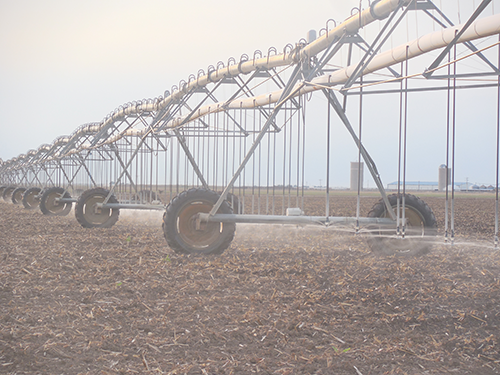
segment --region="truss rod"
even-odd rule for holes
[[[194,109],[192,109],[190,113],[185,118],[182,123],[177,126],[180,127],[189,121],[196,112],[203,104],[208,98],[213,98],[213,92],[217,90],[222,84],[224,81],[222,80],[214,86],[207,94],[204,99],[199,102]],[[183,105],[189,108],[189,107],[185,101]]]
[[[130,160],[130,164],[127,166],[123,161],[117,149],[116,148],[112,151],[114,151],[116,158],[118,161],[128,179],[129,179],[132,189],[137,192],[138,190],[134,181],[128,170],[128,166],[131,164],[132,160]],[[117,181],[115,185],[121,180],[121,176]]]
[[[242,91],[244,92],[247,97],[251,97],[254,96],[252,89],[248,87],[248,83],[253,76],[257,76],[260,71],[261,70],[256,70],[256,71],[252,76],[250,79],[245,82],[243,82],[242,78],[238,76],[237,78],[242,82],[240,82],[236,81],[240,87],[238,91],[238,93]],[[258,107],[262,115],[267,119],[269,115],[262,107]],[[273,121],[272,125],[275,130],[275,131],[279,132],[281,130]],[[228,100],[225,104],[226,107],[232,100],[236,99],[237,95],[233,95],[232,99]],[[248,89],[244,91],[243,91],[246,87]],[[246,135],[249,133],[245,131]],[[272,80],[276,82],[274,78]]]
[[[85,162],[85,161],[90,154],[90,151],[88,151],[86,157],[84,158],[80,155],[76,156],[78,157],[80,161],[80,165],[74,175],[76,177],[77,174],[81,168],[82,166],[85,170],[94,187],[98,186],[97,185],[90,171]]]
[[[355,42],[355,43],[363,52],[368,53],[371,47],[370,46],[361,36],[357,35],[358,39],[359,37],[359,42]],[[400,76],[393,68],[389,67],[387,67],[387,68],[392,75],[396,78],[399,78]],[[367,48],[363,47],[365,46],[369,48]]]
[[[397,174],[398,178],[397,185],[397,219],[396,233],[399,237],[401,233],[401,213],[400,209],[401,203],[401,170],[402,138],[402,128],[403,106],[403,96],[404,84],[405,80],[401,79],[400,84],[399,107],[399,113],[398,136],[398,169]],[[404,74],[404,64],[405,63],[401,62],[401,76],[405,75]]]
[[[423,74],[426,78],[430,77],[435,70],[441,63],[448,53],[456,44],[460,38],[467,30],[489,4],[492,0],[483,0],[483,1],[469,19],[459,32],[455,35],[454,39],[449,43],[436,59],[429,67],[425,73]]]
[[[302,77],[301,70],[301,64],[297,64],[289,81],[283,91],[280,100],[267,120],[247,153],[247,154],[229,183],[225,188],[219,199],[213,207],[210,213],[211,216],[215,215],[225,199],[228,193],[232,188],[237,179],[252,156],[270,127],[276,116],[288,99],[294,95],[292,91],[297,81]]]
[[[391,206],[386,193],[375,164],[373,160],[368,153],[364,146],[360,143],[358,138],[354,131],[352,126],[349,121],[340,103],[333,92],[330,90],[323,90],[323,92],[327,98],[330,104],[336,112],[353,139],[356,145],[359,145],[361,154],[375,182],[390,215],[392,220],[396,220],[396,216]]]
[[[112,187],[108,195],[103,202],[103,204],[109,203],[108,202],[112,195],[116,187],[119,183],[125,174],[127,174],[132,183],[132,180],[128,172],[128,169],[139,152],[140,149],[147,138],[148,136],[153,130],[151,127],[147,132],[141,139],[126,165],[123,167],[123,171],[122,172],[119,176],[117,180]]]
[[[387,90],[381,90],[365,91],[363,95],[389,94],[397,94],[401,92],[406,92],[410,93],[415,92],[440,91],[445,91],[449,89],[445,86],[441,87],[435,86],[437,87],[423,88],[393,89]],[[464,85],[455,87],[457,90],[472,89],[497,88],[497,83],[493,83],[491,84]],[[345,96],[355,96],[359,95],[359,92],[348,91]],[[446,76],[446,79],[454,77],[450,76]]]
[[[455,165],[456,143],[456,92],[455,88],[456,82],[456,78],[452,78],[452,92],[451,115],[451,195],[450,218],[450,238],[451,244],[454,244],[455,236],[455,171],[456,167]],[[457,49],[455,44],[453,49],[455,63],[454,61],[453,66],[453,75],[455,75],[457,70],[456,65],[456,55]]]
[[[377,20],[383,19],[400,6],[406,6],[411,0],[381,0],[372,2],[369,8],[361,12],[357,15],[349,18],[313,42],[301,48],[296,48],[291,51],[273,56],[269,56],[246,61],[242,61],[238,64],[210,71],[205,75],[192,82],[188,83],[185,88],[174,93],[163,99],[158,105],[160,108],[168,105],[170,102],[178,100],[193,88],[198,87],[205,86],[209,83],[217,82],[229,76],[233,77],[240,74],[247,74],[259,68],[263,67],[269,69],[280,66],[284,66],[315,56],[329,46],[332,40],[345,32],[348,34],[353,34],[357,33],[359,29]]]
[[[405,53],[407,46],[410,46],[408,58],[413,58],[423,54],[446,46],[450,36],[455,34],[457,28],[449,28],[428,34],[411,42],[405,43],[391,50],[375,55],[369,64],[365,64],[363,74],[367,74],[401,62],[407,57]],[[299,83],[294,91],[295,95],[300,95],[315,91],[321,90],[325,85],[330,87],[345,83],[350,75],[353,66],[335,71],[331,74],[317,77],[308,82],[303,82]],[[475,27],[471,28],[460,39],[461,42],[477,39],[499,33],[500,29],[499,26],[500,15],[496,15],[478,20],[474,23]],[[227,108],[235,109],[246,108],[252,108],[276,103],[282,95],[283,90],[278,90],[273,92],[251,98],[239,99],[230,103]],[[183,121],[183,117],[171,120],[164,127],[172,128],[177,126]],[[205,105],[199,109],[196,115],[198,117],[206,115],[209,111],[209,107]]]
[[[434,4],[429,0],[427,2],[431,5],[431,9],[436,10],[441,17],[448,23],[448,26],[437,18],[431,13],[430,13],[428,9],[422,9],[424,12],[426,14],[437,23],[442,27],[445,28],[449,26],[454,26],[454,23]],[[482,59],[485,63],[489,65],[492,70],[499,75],[500,71],[482,52],[477,53],[478,57]],[[464,45],[468,48],[473,52],[477,52],[478,50],[472,42],[464,42]]]
[[[403,192],[401,206],[402,206],[402,210],[401,214],[402,218],[402,228],[401,235],[403,239],[406,234],[406,183],[407,161],[407,139],[408,117],[408,93],[407,91],[401,94],[404,98],[403,104],[404,108],[402,111],[403,119],[402,118],[403,126],[403,163],[402,167],[403,179]],[[406,52],[407,57],[405,61],[405,74],[404,85],[407,90],[408,87],[408,78],[409,62],[408,57],[409,51],[409,47],[407,47]]]
[[[347,81],[344,85],[343,89],[349,89],[361,74],[362,75],[364,71],[387,40],[397,27],[401,21],[405,16],[409,10],[409,7],[406,8],[388,32],[384,37],[382,37],[385,32],[396,16],[398,10],[402,7],[401,3],[394,11],[386,22],[382,29],[366,52],[362,59],[361,59],[353,72],[350,76]],[[381,38],[380,44],[378,44]]]
[[[359,116],[358,139],[358,145],[357,143],[358,151],[358,157],[357,190],[357,194],[356,215],[356,224],[355,231],[357,235],[359,232],[359,225],[361,197],[361,160],[362,156],[361,153],[362,137],[363,103],[363,78],[361,75],[360,81],[361,79],[360,85],[361,84],[360,90],[359,103]]]
[[[195,172],[197,176],[202,184],[204,188],[209,189],[209,186],[204,177],[200,169],[188,147],[183,136],[178,129],[174,129],[174,132],[182,148],[185,153]]]
[[[30,165],[29,170],[31,170],[33,174],[33,180],[31,181],[37,180],[40,186],[42,186],[43,185],[39,178],[38,177],[38,172],[36,172],[34,168],[31,166]]]
[[[497,108],[496,141],[496,178],[495,201],[495,228],[494,243],[495,249],[498,249],[499,241],[499,192],[500,154],[500,76],[498,77],[497,100]],[[500,67],[500,44],[498,50],[498,63]]]

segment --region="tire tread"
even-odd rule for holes
[[[181,243],[177,239],[178,234],[176,229],[177,225],[178,210],[182,208],[186,201],[200,199],[204,199],[214,203],[218,200],[220,195],[214,191],[203,188],[192,188],[177,195],[169,203],[163,216],[162,228],[164,232],[164,236],[169,246],[175,253],[182,254],[198,253],[193,249],[188,249]],[[228,226],[229,230],[227,230],[225,236],[220,244],[202,253],[206,255],[211,254],[218,255],[223,253],[227,249],[234,238],[235,230],[235,224],[230,223],[226,223],[223,225]],[[232,209],[227,202],[224,202],[218,212],[232,213]]]

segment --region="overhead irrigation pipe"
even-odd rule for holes
[[[369,8],[350,17],[312,42],[304,46],[297,47],[288,52],[284,52],[273,56],[266,56],[256,59],[242,60],[238,63],[212,70],[183,86],[178,90],[164,98],[135,103],[116,110],[99,125],[93,124],[90,131],[104,135],[107,128],[112,126],[115,121],[121,120],[130,115],[146,112],[159,112],[170,104],[178,101],[194,89],[207,86],[208,84],[218,82],[227,77],[235,77],[241,74],[248,74],[259,69],[269,69],[282,66],[292,65],[307,58],[314,56],[323,51],[344,35],[354,35],[362,28],[377,20],[385,19],[393,12],[400,7],[409,5],[412,0],[374,0]],[[109,138],[105,137],[98,145],[113,143],[125,136],[142,136],[149,130],[145,129],[141,131],[126,131]],[[60,154],[71,154],[89,148],[82,145],[76,150],[64,149]],[[175,126],[180,125],[177,121]]]
[[[461,29],[462,25],[452,27],[431,33],[423,36],[408,43],[403,44],[391,50],[376,55],[366,67],[363,72],[364,75],[380,70],[446,46],[453,41],[457,32]],[[235,100],[229,103],[218,103],[201,107],[196,113],[191,115],[191,121],[207,114],[228,109],[254,108],[278,102],[284,90],[278,90],[258,96]],[[330,74],[317,77],[308,82],[298,82],[294,91],[296,96],[331,87],[347,82],[358,65],[354,64],[346,68],[338,70]],[[458,44],[494,35],[500,34],[500,13],[476,21],[459,37]],[[184,122],[186,116],[180,116],[167,123],[166,128],[175,128]]]
[[[210,71],[206,74],[191,81],[163,99],[159,98],[129,105],[116,110],[99,124],[94,124],[86,130],[92,133],[105,135],[107,129],[115,122],[137,113],[160,111],[198,87],[204,87],[211,83],[219,81],[226,77],[233,77],[243,74],[247,74],[258,69],[267,69],[294,64],[302,59],[316,55],[327,48],[334,41],[339,39],[342,35],[356,34],[360,29],[377,20],[384,19],[401,6],[408,6],[412,0],[375,0],[368,9],[352,16],[324,34],[313,42],[305,46],[296,48],[288,52],[256,59],[242,60],[238,63]],[[456,32],[462,26],[456,26],[451,28],[433,33],[384,53],[377,55],[364,70],[365,74],[393,65],[404,60],[407,46],[409,46],[409,58],[446,46],[451,42]],[[346,82],[357,66],[353,65],[329,75],[315,78],[311,83],[300,82],[296,85],[303,85],[297,95],[319,90],[325,86],[333,86]],[[476,21],[462,36],[458,42],[464,42],[500,33],[500,15],[495,15],[484,19]],[[218,106],[220,112],[230,107],[236,109],[257,107],[270,104],[276,102],[281,95],[281,90],[266,95],[234,101]],[[70,150],[74,143],[72,138],[66,148],[62,150],[61,154],[72,154],[88,148],[88,144],[81,144]],[[213,103],[210,107],[201,107],[196,113],[191,115],[190,121],[209,113],[214,107]],[[172,128],[181,125],[185,118],[178,117],[168,122],[166,126]],[[43,144],[36,152],[49,151]],[[79,134],[72,134],[77,138],[85,134],[84,130]],[[148,130],[144,130],[135,135],[141,136]],[[105,136],[104,143],[109,143]],[[131,134],[122,134],[120,137]]]
[[[183,86],[163,99],[125,107],[115,111],[100,125],[101,129],[110,126],[116,121],[124,118],[129,115],[146,111],[159,111],[167,107],[170,103],[178,101],[195,88],[204,87],[211,83],[215,83],[227,77],[233,77],[243,74],[247,74],[260,69],[267,69],[294,64],[306,58],[314,56],[327,48],[333,41],[337,40],[344,34],[351,35],[355,34],[362,28],[377,20],[384,19],[401,6],[407,6],[412,0],[375,0],[368,9],[354,15],[327,32],[313,42],[301,48],[296,48],[290,51],[272,56],[266,56],[256,59],[242,60],[238,63],[212,70]]]
[[[183,86],[178,90],[162,99],[149,100],[119,108],[112,113],[99,124],[94,124],[89,128],[72,135],[77,138],[87,131],[100,135],[104,135],[106,131],[114,122],[125,118],[130,115],[147,111],[152,112],[160,111],[180,99],[195,88],[204,87],[211,83],[217,82],[226,77],[233,77],[243,74],[247,74],[260,69],[270,69],[275,67],[292,65],[306,58],[314,56],[327,48],[333,41],[337,40],[344,34],[351,35],[355,34],[362,28],[377,20],[384,19],[401,6],[408,6],[412,0],[374,0],[369,8],[354,15],[327,32],[313,42],[303,47],[297,47],[290,51],[272,56],[265,56],[257,59],[243,60],[236,64],[212,70]],[[80,145],[70,149],[74,145],[72,138],[67,147],[62,150],[61,154],[72,154],[88,148],[88,145]],[[120,134],[114,140],[130,134]],[[110,139],[104,139],[104,143],[109,143]],[[204,113],[197,111],[198,117]],[[139,136],[144,134],[134,134]]]

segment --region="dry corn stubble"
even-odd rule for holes
[[[500,253],[478,244],[492,237],[492,201],[489,196],[457,199],[457,242],[465,242],[454,247],[438,245],[427,256],[411,259],[372,256],[362,237],[322,229],[273,226],[238,226],[236,239],[223,255],[211,257],[180,256],[168,250],[161,229],[161,221],[142,215],[137,222],[126,216],[110,229],[83,229],[70,217],[49,217],[0,201],[0,373],[100,373],[241,374],[257,372],[273,374],[359,374],[438,373],[447,372],[493,374],[500,372],[498,346],[500,311]],[[442,229],[444,220],[442,197],[426,197]],[[338,215],[346,215],[352,208],[351,198],[345,196],[332,205]],[[365,214],[374,202],[370,198],[362,201]]]

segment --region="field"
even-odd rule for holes
[[[500,374],[500,252],[493,248],[494,222],[494,200],[491,194],[461,195],[456,202],[457,241],[454,246],[444,245],[440,237],[430,254],[416,258],[374,256],[362,236],[320,228],[240,225],[231,247],[223,255],[206,257],[177,255],[168,248],[161,229],[161,213],[122,212],[120,220],[112,229],[83,229],[73,217],[45,217],[38,211],[28,211],[4,201],[0,203],[0,373],[7,374],[349,374]],[[352,214],[356,197],[339,193],[332,202],[332,209],[339,215]],[[434,193],[422,196],[435,212],[441,233],[444,225],[444,199]],[[362,211],[365,215],[378,198],[370,195],[362,198]]]

